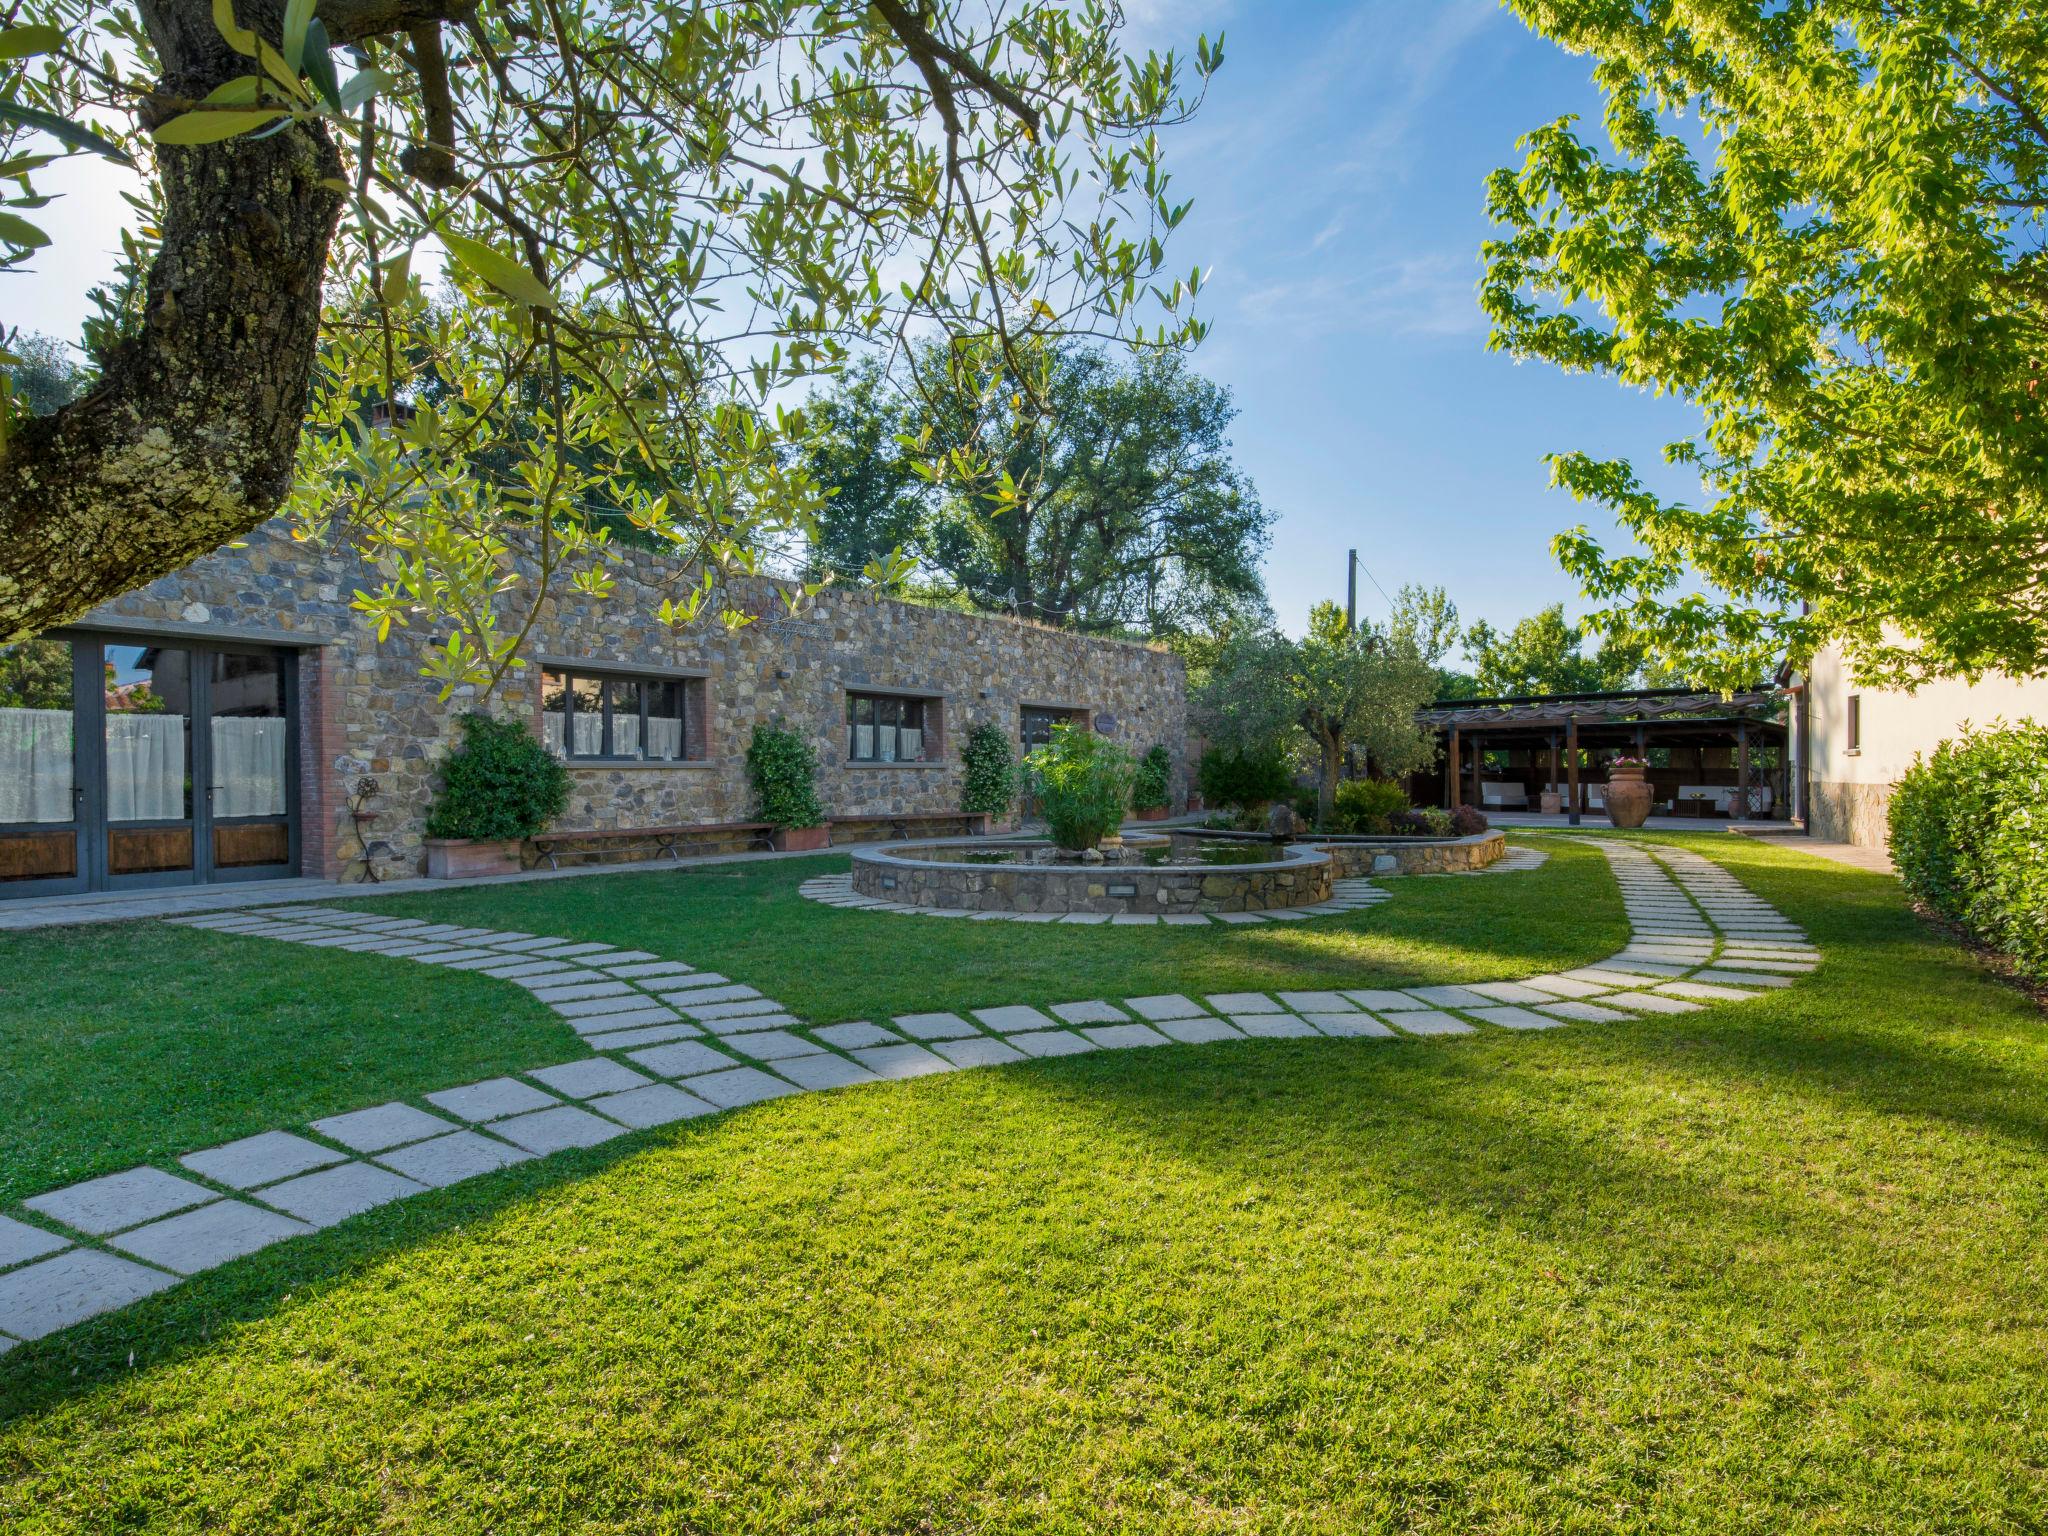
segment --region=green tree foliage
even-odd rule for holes
[[[1127,358],[1076,345],[1041,349],[1046,387],[1035,395],[1013,368],[998,366],[986,388],[965,387],[980,368],[966,349],[933,345],[916,349],[893,396],[882,388],[877,370],[857,370],[812,413],[838,424],[831,449],[812,469],[843,488],[819,514],[826,547],[838,569],[853,574],[900,546],[904,566],[940,592],[961,593],[978,609],[1014,613],[1080,629],[1176,636],[1267,618],[1259,561],[1268,546],[1272,517],[1231,459],[1227,429],[1235,414],[1228,391],[1199,376],[1175,353],[1143,352]]]
[[[1025,756],[1024,767],[1031,779],[1036,805],[1056,846],[1073,851],[1089,850],[1118,829],[1130,806],[1137,765],[1131,753],[1119,744],[1093,732],[1061,723],[1053,725],[1049,741]]]
[[[1161,131],[1190,114],[1221,52],[1133,57],[1120,46],[1121,11],[1102,0],[1014,5],[660,0],[634,6],[479,6],[468,0],[167,0],[47,0],[33,26],[8,25],[0,52],[0,160],[31,197],[53,147],[129,160],[146,183],[125,238],[135,299],[110,309],[101,384],[73,406],[17,425],[0,464],[0,639],[41,631],[255,527],[288,501],[308,534],[354,541],[382,573],[357,604],[380,631],[409,624],[441,638],[430,673],[451,683],[496,681],[536,609],[554,596],[609,597],[613,550],[586,507],[616,503],[683,568],[656,612],[668,624],[749,617],[718,596],[722,576],[759,568],[762,549],[811,534],[822,499],[804,460],[812,422],[784,402],[873,343],[920,335],[958,343],[939,386],[1044,399],[1047,348],[1075,334],[1170,349],[1196,341],[1195,274],[1169,274],[1165,242],[1187,210],[1170,196]],[[363,430],[362,401],[413,401],[418,413],[389,433]],[[42,238],[20,214],[0,217],[0,269]],[[443,270],[460,302],[437,303],[430,292]],[[416,400],[423,369],[446,389]],[[976,477],[966,457],[936,468]]]
[[[441,765],[442,787],[430,810],[426,830],[430,837],[490,841],[523,839],[537,834],[567,806],[569,787],[568,769],[521,723],[470,712],[461,721],[463,740]]]
[[[1205,802],[1212,807],[1233,806],[1249,810],[1285,797],[1292,791],[1292,771],[1284,748],[1270,744],[1248,748],[1213,746],[1204,751],[1197,768],[1197,786]]]
[[[1362,779],[1343,782],[1336,787],[1331,831],[1348,834],[1376,834],[1390,832],[1393,817],[1409,809],[1408,795],[1401,784],[1383,780]]]
[[[40,710],[71,710],[73,705],[72,647],[66,642],[39,638],[0,648],[0,707]]]
[[[1434,669],[1436,675],[1435,692],[1438,699],[1477,697],[1476,681],[1468,674],[1445,666],[1444,661],[1463,639],[1458,608],[1441,586],[1428,588],[1408,583],[1397,591],[1388,627],[1393,634],[1411,636],[1425,663]]]
[[[1154,744],[1138,762],[1132,793],[1132,807],[1137,810],[1158,810],[1167,808],[1170,804],[1172,763],[1167,748],[1162,744]]]
[[[1319,603],[1311,610],[1307,634],[1298,640],[1273,632],[1247,635],[1226,647],[1193,703],[1202,730],[1221,746],[1248,753],[1284,751],[1305,737],[1319,763],[1318,820],[1327,826],[1332,816],[1335,790],[1347,748],[1357,748],[1377,774],[1396,779],[1430,763],[1436,750],[1432,736],[1416,725],[1415,713],[1434,697],[1437,678],[1410,632],[1390,632],[1368,625],[1348,629],[1343,611],[1334,603]]]
[[[2048,838],[2044,838],[2043,813],[2048,804],[2048,729],[2026,719],[2014,727],[1974,731],[1940,745],[1931,757],[1917,759],[1895,788],[1889,806],[1889,847],[1903,883],[1914,896],[1985,943],[2008,954],[2026,977],[2048,981]]]
[[[1017,769],[1009,735],[998,725],[985,720],[971,730],[962,753],[964,773],[962,808],[966,812],[1006,818],[1014,805],[1017,788]]]
[[[2027,676],[2048,666],[2048,419],[2040,394],[2048,321],[2042,300],[2041,221],[2048,208],[2048,70],[2037,8],[1982,0],[1672,0],[1646,5],[1594,0],[1510,0],[1532,28],[1594,59],[1606,100],[1604,153],[1566,117],[1528,135],[1523,167],[1491,178],[1488,206],[1506,234],[1488,246],[1483,298],[1497,347],[1684,398],[1701,410],[1701,431],[1665,452],[1702,475],[1707,505],[1672,505],[1649,491],[1627,463],[1564,452],[1552,461],[1559,484],[1613,511],[1642,552],[1609,554],[1581,526],[1552,547],[1604,608],[1597,620],[1642,632],[1701,680],[1734,688],[1836,641],[1865,680],[1900,682],[1996,667]]]
[[[72,349],[47,334],[18,332],[0,335],[0,416],[16,412],[32,417],[51,414],[81,396],[89,386],[92,377]]]
[[[1645,669],[1643,647],[1627,639],[1608,637],[1590,653],[1584,648],[1591,635],[1586,627],[1566,621],[1561,603],[1520,621],[1505,635],[1482,619],[1467,631],[1464,644],[1475,668],[1475,697],[1495,697],[1531,694],[1578,693],[1619,690],[1639,685]]]
[[[781,828],[801,829],[822,826],[826,817],[816,795],[817,757],[811,745],[800,733],[778,724],[756,724],[751,737],[746,762],[761,819]]]

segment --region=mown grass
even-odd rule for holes
[[[1890,881],[1727,838],[1696,838],[1812,931],[1829,955],[1820,976],[1767,999],[1667,1020],[1432,1042],[1265,1042],[1075,1058],[778,1102],[495,1175],[279,1248],[0,1361],[0,1529],[54,1531],[1554,1532],[2035,1531],[2048,1524],[2048,1263],[2038,1238],[2048,1197],[2048,1047],[2038,1013],[1912,922]]]

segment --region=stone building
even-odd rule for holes
[[[381,644],[348,604],[372,580],[350,552],[295,542],[279,523],[109,604],[71,628],[0,654],[0,896],[293,875],[360,878],[367,858],[380,878],[417,874],[439,763],[477,699],[466,689],[445,701],[419,670],[429,636],[397,630]],[[819,796],[841,839],[886,832],[889,817],[958,811],[962,789],[961,743],[975,724],[997,722],[1020,748],[1065,719],[1114,737],[1137,753],[1163,743],[1175,761],[1174,802],[1187,793],[1185,670],[1177,658],[1157,648],[828,588],[792,617],[770,581],[740,581],[732,596],[759,620],[730,632],[714,621],[674,634],[650,616],[679,567],[657,554],[626,550],[613,596],[600,603],[572,593],[553,600],[529,636],[527,667],[497,688],[489,710],[525,720],[570,763],[572,799],[556,830],[746,822],[755,808],[743,761],[754,724],[778,719],[808,736],[820,759]],[[359,826],[350,793],[366,775],[378,783]]]

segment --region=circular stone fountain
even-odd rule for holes
[[[1271,910],[1319,903],[1330,898],[1332,859],[1313,848],[1205,848],[1176,853],[1166,837],[1132,837],[1102,850],[1099,862],[1033,840],[966,838],[896,843],[852,852],[852,889],[859,894],[907,905],[954,910],[1058,914],[1155,915]]]

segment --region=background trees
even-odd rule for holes
[[[1119,12],[1097,1],[1011,5],[655,0],[628,7],[520,7],[473,0],[318,0],[109,0],[49,0],[35,25],[8,28],[0,62],[0,162],[33,193],[48,147],[103,153],[134,162],[146,184],[130,238],[134,280],[106,326],[95,387],[48,417],[0,417],[0,641],[49,627],[252,529],[292,495],[310,531],[352,539],[384,572],[359,603],[379,626],[432,622],[444,678],[489,682],[508,664],[526,617],[551,589],[608,592],[606,545],[580,509],[606,497],[622,501],[636,526],[704,574],[672,591],[659,617],[680,624],[715,610],[718,573],[747,567],[775,530],[808,531],[819,500],[798,456],[809,422],[783,406],[806,378],[841,366],[861,340],[933,333],[965,342],[944,385],[977,395],[1002,368],[1030,399],[1042,398],[1044,342],[1078,332],[1172,348],[1202,334],[1188,313],[1197,280],[1167,275],[1165,239],[1187,210],[1171,200],[1158,129],[1186,116],[1219,52],[1129,58],[1118,45]],[[420,356],[448,390],[389,435],[361,431],[363,400],[405,401]],[[507,446],[507,401],[540,430],[500,477],[471,473],[480,453]],[[0,268],[43,239],[27,216],[0,220]],[[466,303],[429,304],[426,287],[442,257]]]
[[[1088,630],[1122,630],[1158,637],[1198,633],[1267,617],[1259,568],[1273,518],[1230,458],[1227,428],[1235,413],[1228,391],[1196,374],[1178,354],[1142,353],[1126,357],[1066,344],[1046,349],[1043,393],[1036,399],[1006,366],[992,389],[976,396],[937,383],[955,366],[958,347],[921,347],[892,381],[874,364],[854,370],[809,407],[824,430],[808,466],[821,485],[837,488],[819,514],[821,562],[853,575],[900,545],[920,586],[981,607]],[[934,461],[949,467],[943,475],[920,469]]]
[[[2048,203],[2048,60],[2033,7],[1943,0],[1685,0],[1622,6],[1602,0],[1510,0],[1531,27],[1596,61],[1612,155],[1585,141],[1569,117],[1529,134],[1523,167],[1491,178],[1488,204],[1505,235],[1488,246],[1483,298],[1499,348],[1677,395],[1699,406],[1702,430],[1665,452],[1699,471],[1711,500],[1695,509],[1653,495],[1626,463],[1563,452],[1552,461],[1558,483],[1613,512],[1643,552],[1609,554],[1581,526],[1553,542],[1561,561],[1606,608],[1593,619],[1644,633],[1702,680],[1733,688],[1838,641],[1862,677],[1897,682],[1995,667],[2028,676],[2048,667],[2048,437],[2040,380],[2048,345],[2040,234]],[[1688,573],[1718,590],[1689,592]]]
[[[1518,622],[1505,634],[1482,620],[1468,630],[1463,641],[1474,668],[1474,694],[1479,697],[1612,691],[1645,684],[1646,650],[1639,641],[1608,636],[1590,654],[1583,647],[1593,637],[1585,626],[1566,621],[1562,604],[1554,604]]]

